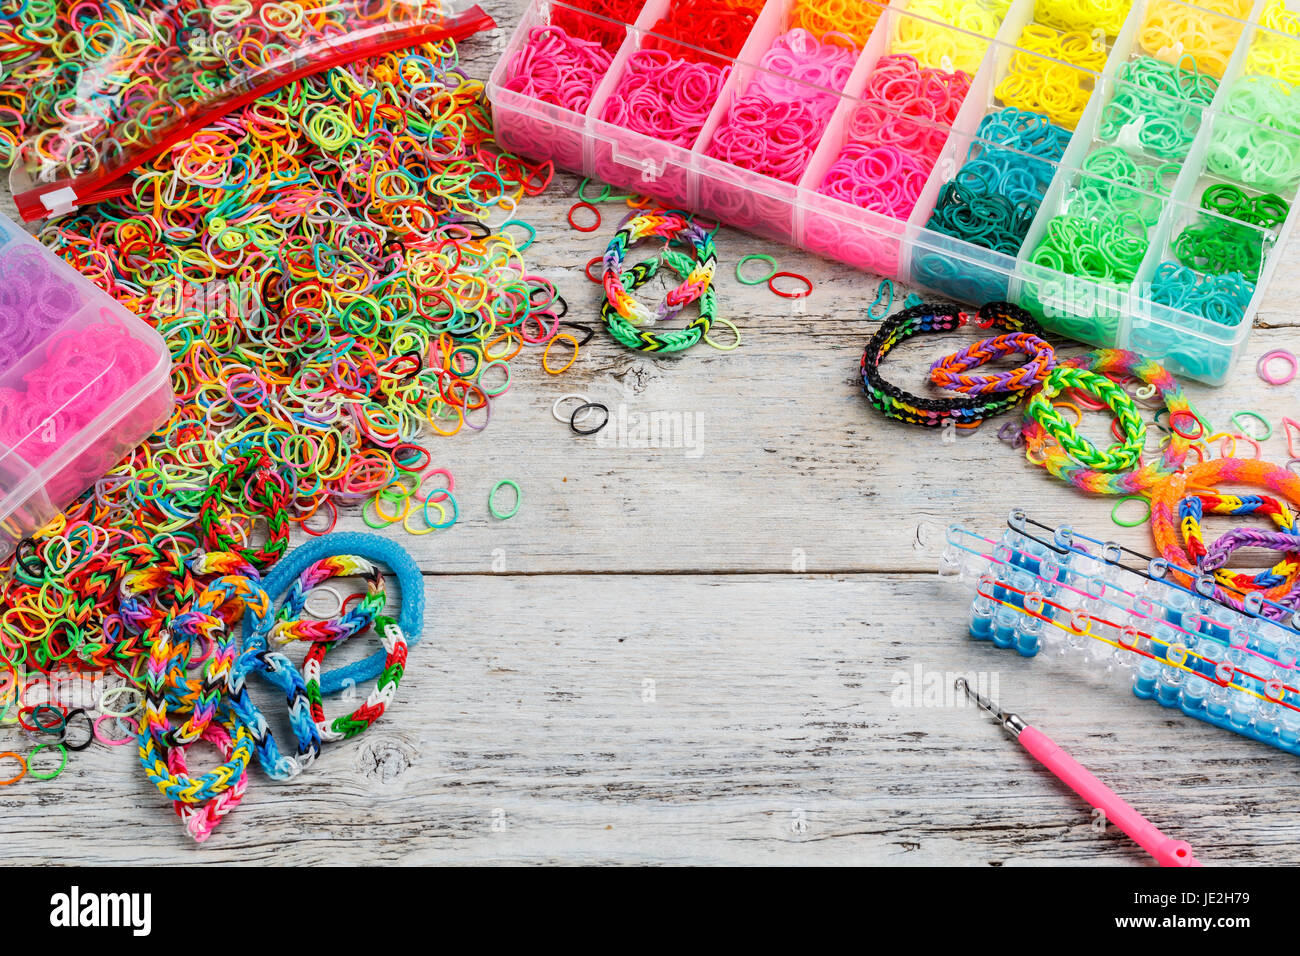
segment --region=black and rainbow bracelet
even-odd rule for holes
[[[929,427],[940,427],[950,423],[959,426],[972,426],[1016,407],[1029,395],[1031,389],[1023,387],[962,397],[928,398],[911,394],[885,380],[880,371],[882,361],[897,344],[916,335],[951,332],[967,323],[967,314],[952,305],[921,304],[898,312],[883,321],[864,351],[861,366],[864,391],[871,405],[887,417],[907,423]],[[1006,302],[995,302],[983,305],[978,311],[979,325],[1016,333],[1043,334],[1041,327],[1025,310]]]

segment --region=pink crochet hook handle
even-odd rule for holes
[[[1063,750],[1044,733],[1028,725],[1017,714],[1004,712],[986,698],[976,693],[964,679],[958,679],[957,685],[982,708],[995,716],[1006,730],[1039,762],[1092,806],[1103,811],[1107,821],[1113,823],[1156,859],[1161,866],[1184,867],[1203,865],[1194,858],[1190,844],[1169,837]]]

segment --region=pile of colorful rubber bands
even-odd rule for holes
[[[45,225],[39,239],[162,333],[172,355],[176,407],[171,418],[54,521],[22,543],[0,573],[0,720],[35,742],[11,781],[54,777],[90,740],[120,744],[138,733],[143,765],[198,839],[236,801],[251,754],[271,776],[288,771],[238,694],[242,666],[287,682],[300,767],[328,740],[359,725],[324,720],[320,695],[339,691],[327,678],[312,690],[322,652],[314,649],[299,671],[268,655],[267,633],[289,633],[304,607],[288,600],[284,619],[271,619],[265,577],[284,557],[295,528],[310,538],[333,531],[342,509],[357,509],[372,529],[400,525],[416,535],[451,527],[459,514],[452,477],[420,439],[484,429],[525,347],[544,347],[557,336],[567,305],[550,282],[530,272],[524,258],[536,229],[512,216],[520,198],[542,192],[553,172],[496,150],[482,85],[460,70],[455,45],[448,41],[370,59],[300,80],[230,113],[133,172],[128,193]],[[335,628],[312,625],[323,646],[374,627],[386,647],[366,676],[379,682],[360,723],[368,726],[392,697],[412,628],[386,625],[378,571],[330,552],[335,561],[304,575],[361,574],[370,582],[365,597],[341,601]],[[183,747],[205,738],[227,756],[217,776],[186,777]],[[95,684],[92,700],[73,703],[49,690],[66,678]],[[245,629],[241,653],[228,635],[245,608],[261,623]]]

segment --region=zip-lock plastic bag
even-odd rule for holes
[[[496,25],[472,0],[41,0],[0,0],[0,162],[11,161],[10,183],[20,214],[30,221],[123,194],[129,186],[114,184],[126,173],[230,111],[299,78],[362,58],[448,38],[459,40]]]

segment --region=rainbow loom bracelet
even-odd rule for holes
[[[1104,472],[1124,471],[1134,466],[1142,453],[1146,439],[1146,428],[1134,400],[1119,386],[1104,376],[1090,371],[1062,365],[1051,372],[1024,410],[1025,419],[1034,423],[1072,460]],[[1067,423],[1054,403],[1058,396],[1065,390],[1081,391],[1102,401],[1110,410],[1123,433],[1123,439],[1105,451],[1100,450],[1088,439],[1078,433],[1074,425]]]
[[[385,565],[397,579],[402,599],[402,609],[397,620],[408,646],[415,646],[422,633],[426,606],[424,578],[418,566],[399,544],[375,534],[352,532],[340,532],[306,542],[281,559],[266,577],[262,586],[274,601],[310,566],[321,559],[341,554],[364,558]],[[380,650],[361,660],[323,673],[320,679],[321,694],[330,695],[378,677],[385,667],[388,652]],[[251,610],[244,619],[245,649],[251,646],[265,647],[267,625],[259,628]]]
[[[1187,495],[1179,504],[1179,528],[1188,554],[1201,572],[1212,572],[1222,585],[1242,592],[1263,591],[1285,585],[1290,589],[1277,593],[1277,602],[1293,606],[1300,595],[1300,538],[1296,533],[1296,517],[1294,512],[1276,498],[1260,495],[1229,495],[1212,492],[1194,492]],[[1233,528],[1206,546],[1201,523],[1206,512],[1211,514],[1241,516],[1254,514],[1268,516],[1280,530],[1264,531],[1249,527]],[[1252,575],[1227,569],[1225,565],[1234,552],[1246,546],[1282,552],[1282,558],[1271,568]]]
[[[1037,388],[1055,365],[1055,352],[1050,343],[1030,333],[1013,333],[982,340],[951,355],[940,358],[933,363],[930,370],[930,381],[937,386],[969,394],[1002,393]],[[987,364],[1000,357],[1015,354],[1027,355],[1031,360],[1015,370],[978,375],[968,374],[969,370]]]
[[[898,343],[915,335],[951,332],[966,323],[966,314],[952,306],[922,304],[901,310],[883,321],[867,345],[861,360],[861,372],[864,391],[871,405],[887,417],[907,423],[937,428],[946,424],[973,425],[1013,408],[1029,394],[1024,388],[964,398],[929,398],[913,395],[886,381],[880,371],[880,363]],[[978,312],[981,325],[997,326],[1013,333],[1027,333],[1038,338],[1043,333],[1036,321],[1024,310],[1007,302],[987,303]]]
[[[656,322],[656,315],[630,295],[630,285],[624,281],[627,250],[638,241],[652,236],[664,238],[669,243],[689,244],[695,255],[695,260],[683,276],[684,281],[665,296],[658,309],[657,318],[661,320],[673,316],[690,303],[700,300],[711,287],[717,264],[717,255],[711,234],[694,221],[675,214],[648,214],[634,217],[618,231],[611,240],[603,257],[603,281],[608,305],[623,323],[634,326],[647,326]]]
[[[1192,488],[1200,492],[1211,491],[1220,483],[1243,484],[1267,489],[1284,496],[1293,507],[1300,507],[1300,478],[1286,468],[1255,459],[1220,458],[1210,459],[1169,476],[1152,490],[1151,528],[1155,544],[1165,559],[1176,568],[1199,571],[1194,554],[1190,554],[1181,541],[1179,507]],[[1278,602],[1292,593],[1291,586],[1284,582],[1254,591],[1270,602]],[[1242,600],[1227,595],[1222,580],[1218,579],[1216,597],[1235,607],[1242,606]],[[1268,615],[1270,608],[1264,607],[1264,613]]]
[[[710,284],[699,299],[699,315],[681,329],[658,333],[636,326],[624,318],[608,300],[602,304],[600,316],[611,335],[621,344],[630,349],[649,352],[668,353],[685,350],[695,345],[707,336],[716,315],[716,293]],[[627,294],[645,284],[655,275],[662,264],[666,264],[679,275],[686,276],[692,271],[693,261],[689,256],[672,249],[665,249],[661,257],[637,263],[620,275],[621,286]]]
[[[1106,376],[1128,375],[1156,388],[1168,412],[1171,432],[1158,458],[1129,470],[1106,471],[1076,460],[1057,442],[1049,440],[1048,432],[1040,422],[1028,418],[1023,432],[1028,460],[1044,467],[1052,474],[1089,493],[1108,495],[1129,495],[1145,491],[1183,466],[1192,440],[1177,427],[1178,420],[1196,420],[1181,386],[1165,368],[1155,361],[1126,350],[1103,349],[1061,361],[1054,373],[1066,367],[1081,369]]]

